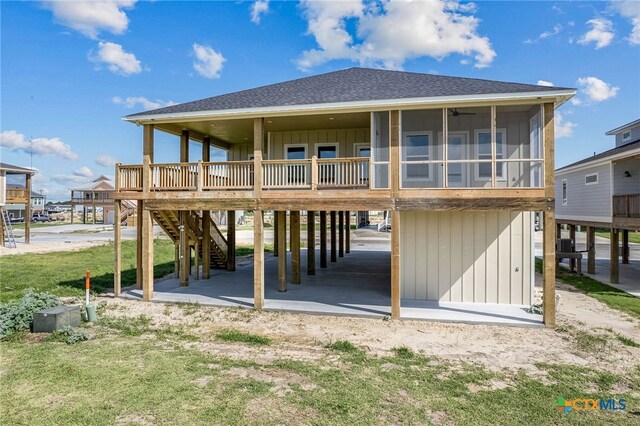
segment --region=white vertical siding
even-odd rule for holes
[[[527,305],[531,303],[532,276],[531,271],[531,233],[532,214],[528,212],[491,211],[487,212],[401,212],[401,287],[403,299],[432,300],[463,302],[517,304]]]

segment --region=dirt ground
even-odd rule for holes
[[[68,251],[75,251],[91,247],[107,244],[108,242],[101,240],[97,240],[93,241],[75,241],[61,242],[58,244],[52,244],[50,241],[37,243],[36,241],[29,244],[18,242],[16,248],[12,248],[0,247],[0,256],[15,255],[29,253],[42,253]]]
[[[283,312],[258,312],[244,308],[228,308],[141,302],[117,298],[101,297],[98,301],[107,303],[104,315],[120,317],[135,317],[142,315],[152,318],[154,327],[176,326],[200,337],[197,342],[187,342],[183,345],[208,353],[267,364],[279,359],[310,361],[322,359],[333,361],[323,346],[339,340],[346,340],[374,355],[386,355],[393,347],[406,346],[425,355],[448,360],[480,364],[494,371],[512,371],[523,369],[533,375],[544,375],[535,365],[539,363],[560,363],[579,366],[586,366],[612,372],[632,368],[640,363],[640,349],[622,344],[617,336],[624,336],[640,344],[640,321],[612,309],[562,283],[558,283],[559,300],[556,329],[461,324],[418,321],[390,321],[349,317],[313,315]],[[243,346],[221,342],[211,338],[217,331],[230,328],[271,337],[275,343],[266,347]],[[589,336],[603,336],[606,343],[601,345],[580,345],[580,338],[589,341]]]

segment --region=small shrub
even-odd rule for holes
[[[53,332],[48,336],[47,341],[54,341],[63,342],[70,345],[85,341],[89,339],[89,336],[87,332],[83,330],[75,329],[67,325],[63,330]]]
[[[33,314],[38,311],[62,305],[62,302],[55,296],[49,293],[37,293],[30,289],[26,289],[21,299],[16,302],[11,302],[0,304],[0,340],[5,340],[14,333],[29,331],[33,320]]]
[[[361,352],[360,351],[357,347],[350,342],[345,340],[341,340],[329,344],[326,346],[329,350],[330,349],[342,352],[353,353]]]
[[[229,342],[238,342],[259,345],[267,345],[271,344],[271,340],[267,337],[243,332],[236,330],[228,329],[230,330],[223,330],[217,334],[218,339]]]
[[[415,357],[415,353],[409,348],[405,346],[399,346],[401,347],[396,347],[392,349],[396,357],[404,359],[410,359]]]
[[[541,304],[533,304],[535,305],[531,305],[528,309],[527,307],[526,312],[533,314],[542,315],[543,313],[543,305]]]

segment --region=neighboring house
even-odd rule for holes
[[[401,317],[401,301],[468,302],[490,307],[496,304],[532,305],[534,284],[533,212],[544,211],[545,227],[544,321],[549,327],[555,324],[555,241],[553,180],[554,110],[576,94],[574,89],[371,69],[352,68],[130,115],[123,119],[143,127],[143,164],[116,166],[116,204],[123,199],[137,199],[140,213],[138,244],[138,282],[142,287],[144,301],[153,299],[153,221],[158,222],[176,243],[176,260],[182,285],[188,285],[191,251],[202,255],[203,274],[206,278],[215,259],[232,263],[235,234],[231,228],[228,240],[222,239],[208,212],[215,210],[254,210],[254,308],[262,309],[264,298],[264,211],[277,212],[276,247],[283,250],[286,211],[291,212],[291,283],[300,283],[299,212],[309,212],[308,224],[313,227],[316,212],[326,224],[327,211],[331,218],[331,256],[335,255],[336,211],[340,219],[345,211],[391,211],[391,279],[389,285],[391,318]],[[180,155],[171,165],[154,163],[154,131],[179,136]],[[115,292],[120,292],[120,230],[116,228],[116,251]],[[228,161],[210,163],[210,146],[226,150]],[[286,256],[279,255],[279,288],[286,290]],[[202,144],[202,158],[189,159],[189,141]],[[320,266],[326,259],[326,228],[321,227]],[[339,248],[348,243],[348,230],[338,226],[340,233]],[[309,250],[309,275],[315,272],[315,250]]]
[[[88,183],[86,187],[71,189],[71,223],[73,223],[73,217],[77,207],[80,206],[83,213],[83,223],[87,222],[87,212],[91,212],[91,223],[96,224],[96,214],[98,209],[102,210],[104,224],[113,224],[115,221],[113,194],[115,190],[110,178],[103,175]]]
[[[628,231],[640,231],[640,118],[610,131],[606,135],[615,137],[615,148],[584,159],[556,170],[556,223],[569,225],[571,237],[575,235],[575,226],[585,226],[587,230],[587,248],[594,248],[595,228],[605,228],[611,231],[611,270],[610,282],[617,283],[619,279],[619,266],[618,233],[622,230],[622,263],[628,263],[629,250]],[[595,273],[595,249],[589,252],[587,265],[589,273]]]
[[[16,166],[4,163],[0,163],[0,208],[5,211],[14,205],[24,205],[23,209],[27,212],[26,216],[30,217],[31,207],[30,203],[32,189],[31,185],[32,181],[32,177],[36,172],[31,169]],[[30,243],[30,220],[25,220],[25,243]],[[0,220],[0,232],[4,243],[5,231],[2,220]],[[6,214],[3,210],[2,215]]]
[[[44,212],[45,198],[46,198],[44,194],[36,192],[32,190],[30,195],[31,207],[31,214]],[[24,219],[28,216],[25,214],[26,206],[23,202],[18,204],[13,204],[7,207],[7,211],[10,217],[15,218],[19,218]],[[26,189],[21,185],[7,185],[7,189],[15,191],[20,191]]]

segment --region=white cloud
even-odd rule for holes
[[[99,165],[105,167],[114,167],[117,162],[117,159],[109,155],[103,154],[101,154],[96,158],[95,162]]]
[[[550,87],[554,86],[554,83],[548,81],[542,80],[538,80],[537,85],[542,86],[546,86]]]
[[[640,44],[640,3],[636,0],[625,0],[621,1],[612,1],[611,4],[614,10],[622,16],[628,19],[632,25],[632,30],[627,39],[631,45],[636,45]]]
[[[540,34],[537,38],[532,40],[532,39],[525,40],[526,45],[527,44],[531,44],[540,40],[544,40],[545,39],[559,34],[563,30],[563,26],[559,23],[555,25],[552,31],[546,31]]]
[[[594,41],[597,50],[598,49],[608,46],[612,41],[614,37],[613,26],[612,22],[610,20],[602,18],[595,18],[586,22],[591,25],[592,29],[583,35],[578,41],[579,44],[586,45]]]
[[[153,101],[148,99],[144,97],[132,97],[122,98],[117,96],[112,98],[113,103],[123,105],[125,106],[125,108],[131,109],[138,105],[144,110],[151,110],[161,108],[166,106],[175,105],[174,101],[169,101],[157,100]]]
[[[223,65],[226,60],[221,53],[215,51],[211,47],[194,43],[193,45],[193,49],[196,59],[193,65],[195,70],[202,76],[208,78],[219,78]]]
[[[578,106],[582,104],[582,102],[579,98],[575,97],[572,97],[570,101],[572,105]]]
[[[560,112],[556,112],[554,121],[555,135],[556,139],[568,137],[573,137],[573,129],[578,125],[569,121],[565,121],[563,116]]]
[[[592,101],[598,102],[606,100],[615,96],[620,89],[611,85],[595,77],[590,76],[590,77],[579,78],[577,82],[582,92]]]
[[[89,52],[89,59],[96,64],[105,63],[108,69],[114,73],[126,76],[139,73],[142,71],[141,62],[136,58],[134,54],[124,51],[121,45],[110,42],[98,42],[98,50],[97,54],[92,51]]]
[[[308,22],[308,34],[313,35],[318,47],[304,52],[297,61],[298,69],[307,70],[317,65],[336,59],[346,59],[358,62],[363,65],[400,69],[407,59],[424,56],[429,56],[440,60],[453,53],[473,57],[476,68],[488,67],[496,55],[488,38],[477,34],[479,19],[470,14],[476,9],[456,1],[435,0],[409,2],[402,0],[390,0],[386,2],[364,2],[360,0],[330,1],[316,1],[306,0],[302,2],[304,17]],[[346,28],[354,26],[356,41]]]
[[[259,24],[262,15],[267,13],[269,10],[269,0],[255,0],[251,7],[251,21],[254,23]]]
[[[66,187],[68,186],[87,183],[88,179],[85,177],[74,175],[69,175],[60,174],[54,175],[51,179],[55,182]]]
[[[85,177],[89,177],[93,176],[93,172],[87,166],[83,166],[78,169],[74,170],[73,173],[76,176]]]
[[[45,1],[45,7],[51,10],[56,20],[62,24],[75,30],[92,39],[96,39],[101,31],[105,31],[115,34],[123,34],[128,28],[129,20],[123,9],[132,9],[137,0],[113,0],[107,1],[85,0],[75,0],[73,1]]]
[[[65,144],[58,138],[38,138],[32,139],[30,143],[23,134],[18,133],[14,130],[4,131],[0,134],[0,146],[12,151],[21,151],[27,153],[32,153],[38,156],[54,156],[75,161],[78,157],[71,149],[69,145]]]

